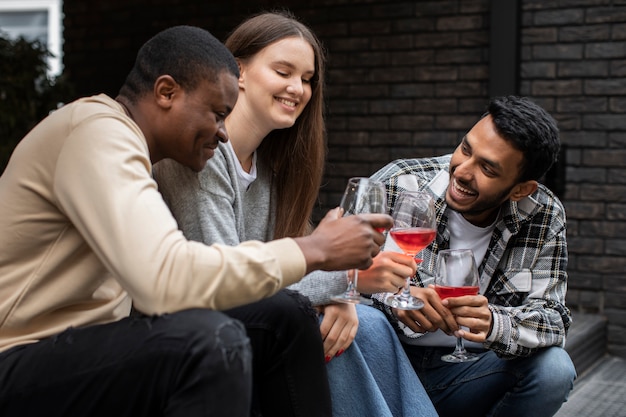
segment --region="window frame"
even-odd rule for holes
[[[62,0],[0,0],[0,14],[4,12],[28,12],[32,11],[45,10],[48,18],[47,25],[47,49],[55,56],[47,58],[49,67],[48,74],[52,76],[60,75],[63,69],[62,26]]]

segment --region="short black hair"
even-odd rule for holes
[[[483,117],[491,114],[495,128],[499,135],[509,142],[517,149],[523,152],[524,158],[518,180],[522,182],[529,180],[539,180],[549,169],[557,161],[560,147],[559,132],[556,121],[548,112],[528,98],[515,96],[494,97],[490,102]]]
[[[135,63],[119,93],[134,102],[144,94],[151,91],[157,78],[163,75],[170,75],[186,90],[194,90],[201,80],[216,81],[219,74],[226,70],[239,78],[239,69],[233,56],[223,43],[206,30],[198,27],[181,25],[163,30],[146,42],[138,51]]]

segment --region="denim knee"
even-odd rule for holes
[[[540,379],[542,386],[546,391],[561,392],[568,393],[573,387],[573,383],[576,378],[576,371],[573,363],[567,352],[563,348],[557,347],[550,347],[545,349],[541,352],[536,354],[538,363],[534,366],[540,373]]]
[[[373,334],[379,334],[384,333],[395,336],[395,331],[382,311],[369,306],[357,305],[356,307],[359,320],[359,332],[361,332],[370,335],[369,338]]]

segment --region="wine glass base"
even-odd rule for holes
[[[464,353],[460,353],[454,352],[453,353],[441,356],[441,361],[452,363],[458,363],[469,362],[474,361],[479,359],[479,356],[468,352]]]
[[[340,294],[342,295],[336,295],[331,297],[332,301],[343,303],[360,304],[369,305],[373,305],[373,301],[371,299],[364,297],[360,295]]]
[[[400,294],[388,296],[383,302],[393,308],[405,310],[416,310],[420,309],[424,307],[424,303],[421,299],[412,296],[408,297],[404,296]]]

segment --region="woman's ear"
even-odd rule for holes
[[[239,69],[240,77],[239,75],[238,85],[240,90],[244,90],[245,88],[245,66],[240,59],[236,59],[237,64]]]
[[[528,196],[536,191],[538,187],[537,181],[533,180],[530,180],[517,184],[513,189],[509,198],[513,201],[518,201]]]

